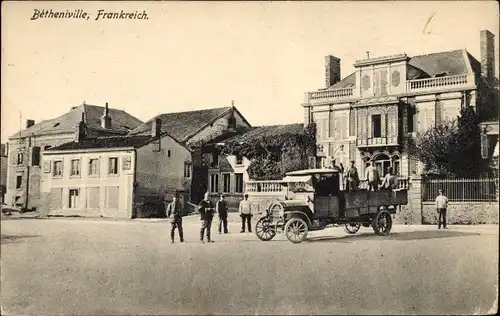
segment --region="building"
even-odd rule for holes
[[[107,102],[104,107],[84,103],[80,106],[72,107],[70,111],[56,118],[43,121],[37,124],[32,120],[27,120],[25,129],[9,137],[10,146],[7,171],[7,184],[6,203],[28,209],[35,209],[39,206],[40,190],[40,179],[42,175],[40,161],[40,156],[44,151],[71,141],[75,140],[75,126],[84,118],[87,130],[87,138],[93,138],[101,136],[125,135],[131,130],[142,124],[140,120],[121,110],[109,108]]]
[[[246,186],[253,180],[249,175],[247,170],[253,160],[240,155],[225,155],[220,153],[219,147],[223,147],[229,144],[240,144],[256,142],[263,139],[270,139],[282,136],[288,134],[298,134],[304,132],[304,123],[293,124],[265,126],[239,129],[232,134],[226,134],[205,145],[203,149],[203,159],[208,167],[207,189],[211,196],[219,198],[220,194],[224,194],[229,206],[234,209],[242,199],[247,190]],[[299,157],[301,156],[288,153],[283,153],[282,148],[276,148],[274,158],[273,158],[282,169],[289,167],[296,168],[293,170],[307,168],[309,163],[308,157],[303,157],[303,162]]]
[[[190,190],[190,200],[196,204],[202,199],[204,194],[208,189],[208,165],[213,163],[204,159],[202,152],[204,145],[222,136],[230,135],[234,135],[239,129],[251,127],[250,123],[246,120],[236,107],[232,104],[233,106],[182,112],[161,114],[143,124],[128,134],[134,136],[148,134],[154,120],[159,119],[163,122],[161,132],[166,133],[191,150],[193,162],[192,171],[192,177],[197,181],[193,181]]]
[[[5,201],[4,197],[5,198],[7,179],[8,157],[8,143],[4,144],[1,144],[0,151],[0,202],[2,205]]]
[[[181,193],[180,202],[184,202],[190,185],[192,174],[191,151],[168,134],[162,131],[162,121],[157,118],[152,122],[150,134],[99,137],[87,139],[85,121],[80,122],[75,132],[76,136],[73,141],[49,149],[43,152],[41,190],[42,194],[41,213],[51,215],[126,218],[161,216],[163,212],[163,202],[165,198],[171,200],[172,194]]]
[[[325,80],[326,88],[306,93],[303,105],[305,123],[315,122],[317,127],[317,163],[318,167],[327,165],[332,158],[346,166],[349,160],[354,160],[358,169],[364,173],[365,163],[370,162],[376,165],[383,174],[391,165],[399,175],[406,176],[422,171],[419,163],[410,159],[404,149],[405,137],[415,137],[417,132],[422,132],[446,120],[456,118],[461,108],[469,106],[473,107],[484,121],[498,111],[498,102],[493,101],[499,94],[495,88],[497,80],[494,76],[494,35],[488,31],[481,31],[481,55],[480,62],[464,49],[410,57],[404,54],[359,60],[354,64],[355,72],[343,78],[341,76],[340,59],[333,56],[327,56],[325,66]]]

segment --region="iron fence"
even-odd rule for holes
[[[438,194],[438,190],[442,189],[444,194],[450,202],[491,202],[498,201],[498,179],[494,178],[480,178],[476,179],[432,179],[424,180],[422,184],[422,200],[425,202],[434,202]]]

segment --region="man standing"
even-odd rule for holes
[[[378,188],[379,176],[378,170],[369,163],[366,164],[365,178],[367,179],[368,183],[368,191],[372,190],[373,188],[373,191],[377,191]]]
[[[222,194],[221,193],[220,199],[217,203],[216,205],[216,209],[219,217],[219,226],[218,231],[220,235],[222,231],[222,226],[224,229],[224,234],[228,233],[227,223],[228,211],[227,203],[224,199],[224,195]]]
[[[213,204],[209,199],[209,192],[205,192],[204,198],[199,204],[199,210],[201,218],[200,241],[204,243],[204,235],[206,229],[207,242],[213,242],[211,239],[211,228],[214,212]]]
[[[175,228],[176,229],[177,227],[181,243],[184,242],[183,236],[182,217],[182,211],[180,203],[178,202],[178,198],[177,193],[175,193],[172,202],[168,204],[167,208],[167,212],[166,213],[168,219],[169,217],[171,224],[171,243],[174,243]]]
[[[381,187],[384,189],[397,189],[397,178],[393,173],[393,171],[392,167],[390,167],[388,168],[388,172],[385,176],[382,182]]]
[[[436,206],[436,209],[439,215],[438,220],[438,229],[440,229],[442,223],[444,229],[447,229],[446,218],[446,216],[448,201],[447,197],[443,195],[443,191],[439,188],[439,194],[436,198],[435,202]]]
[[[355,163],[354,161],[350,161],[350,166],[348,170],[346,175],[348,184],[347,187],[349,191],[353,191],[357,190],[359,183],[359,176],[357,170],[356,166],[355,168]]]
[[[244,200],[241,201],[239,205],[239,213],[242,220],[242,228],[241,233],[245,233],[245,221],[247,224],[248,228],[248,232],[252,232],[251,227],[251,219],[252,215],[250,202],[248,200],[248,194],[244,194]]]

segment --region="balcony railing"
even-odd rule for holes
[[[245,186],[246,192],[251,193],[259,192],[260,193],[281,193],[283,190],[283,184],[287,183],[286,182],[281,180],[266,180],[264,181],[250,181],[246,182]]]
[[[360,147],[380,146],[393,145],[398,145],[398,139],[395,135],[390,137],[386,137],[366,138],[362,138],[358,137],[357,140],[357,146]]]
[[[397,186],[398,184],[397,189],[409,189],[409,179],[406,177],[398,177]],[[368,180],[366,179],[362,179],[360,180],[359,189],[364,189],[364,190],[368,189]]]
[[[474,84],[474,77],[467,75],[455,75],[451,76],[448,76],[432,78],[421,79],[411,80],[407,82],[407,91],[410,92],[435,89],[446,88],[457,86],[457,87],[470,85]]]
[[[312,101],[329,100],[348,98],[353,97],[354,92],[354,88],[344,88],[340,89],[324,90],[320,91],[308,92],[306,94],[306,102]]]

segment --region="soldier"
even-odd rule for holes
[[[168,204],[166,214],[168,219],[169,217],[171,224],[171,243],[174,243],[175,228],[176,229],[177,227],[181,243],[184,242],[183,234],[182,219],[182,211],[180,203],[178,201],[178,197],[177,193],[175,194],[174,194],[172,202]]]
[[[218,214],[219,218],[219,224],[218,231],[220,235],[222,231],[222,226],[224,229],[224,234],[228,233],[227,223],[228,224],[227,220],[228,216],[228,210],[227,203],[224,199],[224,195],[222,194],[221,193],[220,199],[217,203],[216,206],[216,210]]]
[[[348,183],[347,187],[349,191],[353,191],[357,190],[359,183],[359,177],[357,169],[355,166],[355,162],[351,160],[350,165],[346,175],[347,177],[347,183]]]
[[[204,198],[199,204],[199,210],[201,218],[200,241],[204,243],[204,234],[206,229],[207,242],[214,242],[211,239],[211,228],[214,212],[213,204],[209,199],[209,192],[205,192]]]

